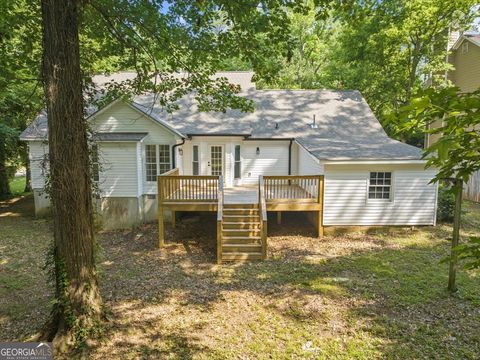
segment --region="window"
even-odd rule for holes
[[[156,181],[157,171],[156,145],[147,145],[145,146],[146,158],[146,180],[149,181]]]
[[[93,181],[98,183],[99,179],[99,165],[98,146],[96,145],[92,145],[91,152],[91,165]]]
[[[198,145],[193,145],[193,150],[192,169],[192,174],[195,175],[199,175],[199,149]]]
[[[171,165],[170,162],[170,145],[146,145],[145,148],[146,177],[146,181],[156,181],[158,175],[162,174],[170,170]]]
[[[159,151],[159,174],[162,174],[170,170],[170,146],[168,145],[158,145]]]
[[[378,199],[389,200],[391,199],[392,173],[390,172],[370,172],[369,186],[368,191],[368,199]]]
[[[234,178],[236,179],[240,179],[241,177],[241,162],[240,149],[240,145],[235,145],[234,164]]]

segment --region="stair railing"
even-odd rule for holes
[[[217,263],[222,265],[222,241],[223,219],[223,208],[224,202],[223,185],[223,181],[222,176],[219,176],[218,182],[218,186],[217,190],[218,192],[217,197],[218,201],[217,210]]]
[[[260,227],[261,238],[262,252],[262,260],[266,259],[267,255],[267,213],[266,208],[265,189],[265,185],[263,175],[259,175],[259,205]]]

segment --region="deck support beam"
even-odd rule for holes
[[[277,211],[277,224],[280,225],[282,220],[282,213],[279,211]]]
[[[324,236],[323,216],[322,211],[318,211],[317,216],[317,221],[318,237],[321,238]]]
[[[172,228],[175,228],[176,224],[176,212],[175,210],[171,210],[171,222]]]
[[[159,206],[158,210],[159,230],[159,248],[163,248],[164,246],[165,235],[164,224],[164,211],[162,206]]]

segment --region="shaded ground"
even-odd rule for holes
[[[320,240],[313,237],[314,230],[302,217],[291,218],[286,226],[269,225],[269,260],[264,262],[219,266],[214,264],[214,248],[213,217],[201,217],[196,219],[183,219],[175,231],[170,230],[167,237],[170,241],[164,251],[158,251],[156,226],[99,234],[102,249],[99,268],[103,299],[111,311],[103,337],[92,342],[84,354],[90,358],[213,359],[258,359],[387,358],[410,359],[427,358],[450,359],[478,358],[480,352],[480,273],[460,271],[458,278],[460,291],[454,296],[446,294],[447,266],[438,262],[448,253],[449,226],[426,228],[327,238]],[[0,216],[1,276],[0,341],[26,338],[41,324],[47,313],[49,288],[45,288],[45,275],[39,270],[49,237],[48,223],[14,215],[21,202],[9,209],[10,216]],[[480,209],[478,205],[467,204],[469,209],[463,235],[480,233]]]

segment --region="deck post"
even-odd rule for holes
[[[157,179],[157,183],[158,189],[157,187],[158,199],[158,220],[159,226],[158,230],[159,240],[159,248],[165,247],[164,246],[165,235],[164,230],[164,219],[163,198],[163,185],[162,180],[160,176],[158,176]]]
[[[320,208],[317,215],[318,229],[318,237],[321,238],[324,236],[323,215],[323,209],[324,189],[324,177],[325,176],[321,175],[318,180],[318,202],[320,206]]]
[[[281,211],[277,211],[277,224],[280,225],[282,220],[282,215]]]
[[[165,236],[164,231],[164,211],[162,206],[159,206],[158,211],[158,218],[159,226],[158,230],[159,234],[159,248],[165,247],[164,246],[164,240]]]
[[[176,224],[176,212],[177,211],[173,210],[171,212],[171,222],[172,228],[175,228]]]

